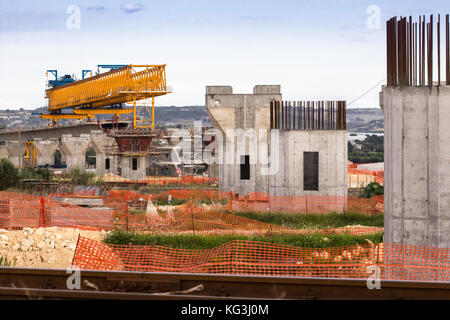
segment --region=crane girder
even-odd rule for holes
[[[151,98],[157,96],[163,95],[170,92],[166,86],[165,65],[129,65],[100,74],[64,85],[59,86],[46,90],[46,98],[48,98],[48,108],[49,112],[54,112],[66,108],[74,108],[78,107],[89,108],[97,108],[134,101]]]

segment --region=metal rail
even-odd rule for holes
[[[66,283],[69,275],[66,270],[44,269],[10,268],[2,267],[0,271],[0,298],[28,298],[69,299],[216,299],[314,299],[395,299],[450,299],[450,283],[436,282],[430,283],[402,281],[382,281],[380,290],[368,290],[366,280],[344,279],[278,277],[174,273],[157,273],[102,271],[81,271],[81,290],[69,290]],[[200,285],[204,288],[184,294],[169,294],[168,292],[184,292]]]

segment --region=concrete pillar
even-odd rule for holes
[[[122,172],[121,176],[125,179],[135,181],[146,180],[146,172],[147,156],[121,156],[117,157],[118,167],[120,167]],[[137,165],[136,170],[133,170],[133,158],[137,159]]]
[[[117,173],[112,171],[111,172],[112,166],[112,160],[110,156],[110,169],[108,170],[105,169],[105,160],[107,157],[106,152],[107,147],[115,143],[115,139],[107,136],[107,134],[100,130],[96,131],[91,131],[91,142],[94,149],[96,153],[96,176],[100,176],[104,175],[109,172]]]
[[[19,146],[19,141],[6,141],[5,143],[8,154],[8,159],[17,167],[21,164],[23,164],[23,157],[26,151],[26,147],[24,142],[20,142],[20,149]],[[21,160],[19,164],[19,160],[19,159],[21,156]],[[20,155],[19,152],[19,148],[20,150]]]
[[[91,138],[90,134],[82,134],[78,137],[73,136],[64,134],[61,138],[61,150],[64,154],[66,159],[67,170],[70,170],[76,168],[83,170],[85,169],[85,155],[90,143],[91,143]]]
[[[231,86],[206,86],[205,102],[206,108],[214,128],[222,132],[224,151],[221,155],[215,150],[222,163],[218,165],[219,179],[219,187],[221,191],[233,191],[240,194],[244,194],[257,191],[268,192],[268,177],[258,174],[260,167],[260,162],[257,155],[250,160],[250,180],[240,180],[240,159],[241,153],[249,155],[250,146],[247,142],[244,150],[239,150],[237,145],[238,137],[234,136],[229,136],[225,139],[227,133],[229,129],[239,129],[244,130],[251,129],[255,129],[256,140],[260,142],[259,130],[266,130],[266,134],[270,127],[270,100],[282,100],[282,97],[279,85],[258,85],[253,88],[253,94],[234,94]],[[234,150],[234,156],[230,161],[226,161],[227,141],[235,141]]]
[[[385,199],[385,242],[450,248],[450,132],[448,128],[450,120],[450,86],[430,87],[384,87],[380,96],[380,104],[384,113],[385,125],[385,173],[384,177]]]
[[[59,143],[58,139],[51,139],[47,140],[35,139],[34,142],[34,147],[36,151],[36,164],[37,166],[42,165],[54,165],[54,156],[56,151],[59,146]]]
[[[8,147],[7,149],[6,143],[0,145],[0,159],[3,158],[8,158],[9,154]]]

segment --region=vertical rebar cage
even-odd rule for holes
[[[284,130],[346,130],[346,101],[282,101],[270,100],[270,128]]]
[[[441,15],[437,15],[437,23],[435,24],[433,15],[430,15],[427,23],[425,15],[419,17],[417,21],[413,21],[412,17],[401,17],[398,19],[394,17],[388,20],[386,25],[387,43],[387,86],[428,86],[445,84],[450,86],[450,62],[449,31],[449,14],[446,14],[445,19],[444,28],[442,26],[441,19]],[[444,37],[445,45],[445,63],[441,65],[441,41],[442,27],[445,31]],[[445,83],[442,79],[441,75],[442,67],[445,67]],[[437,58],[437,67],[435,64],[434,58]]]

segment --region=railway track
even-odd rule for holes
[[[399,281],[382,281],[380,290],[374,289],[368,290],[366,280],[280,277],[225,275],[173,273],[126,272],[108,271],[80,271],[80,289],[68,289],[67,280],[71,275],[66,270],[17,268],[0,267],[0,299],[118,299],[123,300],[150,299],[154,300],[163,299],[212,299],[217,300],[240,299],[303,299],[310,300],[333,299],[369,299],[373,300],[380,299],[398,300],[405,299],[450,299],[450,283],[436,282],[432,283]]]

